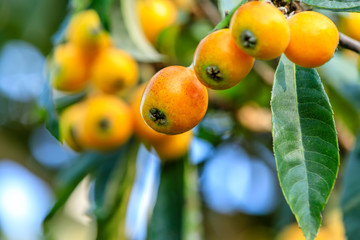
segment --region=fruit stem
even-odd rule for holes
[[[348,49],[357,53],[360,54],[360,43],[357,41],[347,36],[342,33],[340,33],[339,36],[339,46],[343,47],[344,48]]]

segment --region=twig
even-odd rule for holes
[[[221,17],[219,13],[217,8],[216,7],[211,1],[207,0],[202,0],[201,2],[200,0],[199,7],[200,9],[206,16],[214,26],[221,20]]]
[[[262,78],[267,85],[272,86],[274,78],[275,72],[273,68],[268,65],[264,62],[260,61],[255,61],[253,68],[256,73]]]
[[[359,54],[360,54],[360,42],[353,39],[349,37],[342,33],[340,33],[339,44],[339,46],[353,51]]]

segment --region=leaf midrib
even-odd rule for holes
[[[300,148],[302,155],[303,159],[305,160],[305,151],[303,142],[303,138],[302,129],[299,110],[298,92],[297,90],[296,71],[296,66],[297,65],[293,64],[293,70],[294,88],[295,92],[296,96],[295,95],[296,103],[296,110],[298,118],[297,120],[299,128],[300,146],[302,147]],[[307,170],[306,172],[305,177],[304,181],[305,180],[307,186],[306,193],[306,203],[309,211],[310,217],[312,214],[310,206],[310,203],[309,198],[310,200],[309,191],[310,187],[308,179],[308,175]],[[300,161],[302,162],[301,164],[305,167],[305,171],[307,168],[307,166],[306,161]],[[303,217],[298,216],[300,217],[299,220]],[[305,215],[303,214],[302,216],[304,217]]]

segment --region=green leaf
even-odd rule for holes
[[[52,208],[47,215],[43,223],[46,231],[47,223],[51,220],[56,213],[66,202],[69,197],[76,187],[87,174],[97,168],[104,159],[108,157],[107,155],[102,156],[101,154],[95,153],[87,153],[80,155],[75,159],[73,160],[72,164],[63,169],[56,178],[57,200]]]
[[[49,220],[50,221],[57,212],[66,202],[72,193],[81,181],[89,174],[98,169],[101,164],[105,161],[110,161],[110,160],[118,157],[121,152],[121,149],[107,153],[89,152],[81,154],[77,158],[72,161],[70,165],[61,170],[56,178],[56,190],[57,200],[54,205],[45,218],[43,222],[44,228],[46,232]]]
[[[71,105],[72,105],[82,100],[86,97],[86,91],[82,91],[82,92],[65,96],[61,97],[58,98],[54,100],[54,104],[57,112],[60,113]]]
[[[46,112],[46,119],[45,121],[46,127],[49,131],[55,138],[59,140],[60,138],[58,115],[55,108],[54,104],[52,100],[51,88],[49,82],[50,81],[46,81],[42,92],[39,96],[37,100],[39,107],[45,110]]]
[[[283,56],[276,71],[271,100],[272,111],[273,137],[274,151],[277,169],[281,187],[286,199],[296,218],[307,240],[313,240],[316,235],[321,224],[321,213],[333,188],[338,171],[339,163],[339,151],[332,109],[317,72],[313,69],[302,68],[290,62],[287,58]]]
[[[71,0],[70,2],[69,0],[69,4],[70,8],[74,10],[75,12],[84,10],[85,9],[89,6],[91,1],[89,0]]]
[[[109,17],[112,4],[114,0],[92,0],[90,7],[91,8],[95,9],[99,15],[99,16],[104,27],[108,32],[109,29],[109,21],[110,21]]]
[[[162,61],[163,56],[156,51],[156,50],[146,38],[142,30],[139,22],[135,5],[137,1],[131,0],[121,0],[119,1],[114,1],[114,5],[112,6],[110,20],[110,28],[115,44],[119,47],[126,50],[130,54],[138,61],[147,62],[158,62]]]
[[[95,175],[94,203],[93,212],[97,219],[98,228],[97,235],[97,239],[106,239],[110,240],[123,239],[125,238],[125,219],[127,203],[131,192],[131,188],[135,179],[136,159],[139,143],[132,138],[127,144],[122,147],[120,154],[115,158],[111,159],[98,168]]]
[[[101,219],[105,219],[110,213],[107,201],[109,201],[108,192],[108,188],[110,188],[110,183],[112,179],[112,176],[120,162],[123,164],[127,161],[123,161],[117,157],[103,163],[93,174],[92,178],[94,178],[92,206],[92,210],[97,218]],[[121,176],[123,176],[123,172],[121,172]]]
[[[346,168],[344,174],[344,178],[342,188],[343,190],[341,196],[341,207],[343,212],[343,216],[346,234],[348,240],[355,240],[359,239],[360,233],[360,183],[360,174],[359,176],[360,168],[360,135],[358,135],[355,147],[348,157],[347,162]]]
[[[151,219],[149,229],[149,240],[182,240],[183,216],[184,194],[184,159],[171,162],[167,162],[162,166],[161,171],[160,185],[156,202]]]
[[[343,11],[360,11],[360,1],[356,0],[309,0],[300,0],[303,2],[309,5],[314,6],[320,8],[330,9],[334,10]]]

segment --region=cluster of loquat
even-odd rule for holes
[[[55,48],[50,67],[50,78],[54,89],[64,94],[75,93],[83,90],[86,94],[86,98],[69,106],[60,113],[59,121],[60,129],[60,136],[63,142],[76,151],[89,150],[107,151],[123,145],[134,133],[144,142],[152,145],[162,159],[174,159],[179,157],[187,151],[192,137],[192,131],[175,136],[170,136],[153,131],[142,120],[140,112],[140,102],[144,85],[137,86],[139,77],[138,65],[134,59],[124,51],[115,47],[109,34],[103,29],[98,14],[93,10],[87,10],[78,13],[71,19],[66,32],[66,42]]]
[[[325,63],[333,56],[339,41],[339,33],[334,23],[327,17],[317,12],[307,11],[297,13],[287,19],[281,11],[270,3],[259,1],[251,1],[240,6],[232,16],[229,29],[222,29],[211,33],[200,42],[194,54],[193,64],[189,68],[178,66],[171,66],[163,69],[153,76],[149,82],[144,92],[141,105],[141,112],[144,120],[150,127],[159,132],[167,134],[178,134],[190,130],[200,122],[206,113],[208,103],[207,88],[219,90],[231,88],[244,79],[251,70],[255,59],[268,60],[279,57],[283,53],[293,62],[302,67],[309,68],[318,67]]]

